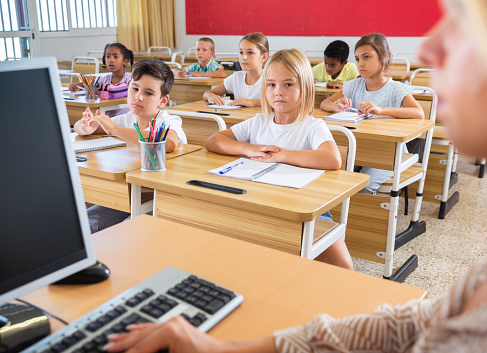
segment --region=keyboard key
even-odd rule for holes
[[[60,342],[67,347],[70,347],[78,342],[78,341],[75,337],[71,336],[67,336],[69,337],[66,337]]]
[[[221,300],[216,299],[211,302],[205,307],[202,309],[211,314],[212,314],[216,313],[218,310],[222,308],[224,304]]]
[[[99,317],[96,321],[102,326],[103,326],[112,321],[108,316],[104,315],[104,316]]]
[[[215,290],[213,290],[208,293],[208,294],[214,297],[218,297],[220,294],[221,293]]]
[[[193,326],[197,327],[201,324],[201,320],[200,320],[196,318],[191,318],[188,320]]]
[[[92,342],[87,342],[86,344],[82,346],[82,349],[86,352],[88,352],[96,349],[96,344]]]
[[[204,308],[208,305],[208,302],[204,300],[200,299],[194,304],[194,305],[199,308],[203,309]]]
[[[197,281],[198,279],[196,276],[192,275],[191,275],[187,278],[193,281]]]
[[[185,300],[183,299],[186,298],[188,295],[188,293],[184,292],[179,292],[176,296],[177,298]]]
[[[191,286],[192,288],[197,289],[201,287],[201,284],[199,283],[192,283]]]
[[[177,288],[172,288],[166,292],[168,293],[166,294],[169,294],[173,296],[176,296],[179,291]]]
[[[163,303],[163,301],[158,299],[156,299],[151,301],[148,303],[152,306],[157,307]]]
[[[218,297],[217,295],[217,298],[225,303],[225,304],[229,302],[230,301],[230,297],[226,295],[222,294],[221,293]]]
[[[199,313],[195,315],[195,318],[199,319],[202,323],[203,322],[207,320],[207,318],[203,313]]]
[[[64,345],[61,343],[56,343],[58,344],[54,344],[51,348],[51,350],[57,353],[58,353],[62,352],[68,348],[68,347]]]
[[[112,330],[116,333],[121,333],[126,331],[125,328],[125,326],[120,323],[117,324],[113,326],[112,326],[111,330]]]
[[[184,280],[183,279],[182,283],[187,286],[191,285],[193,282],[192,280],[188,279]]]
[[[120,316],[120,312],[119,314],[116,310],[112,310],[108,311],[105,315],[111,319],[113,320],[114,319]]]
[[[127,309],[122,306],[118,305],[120,306],[118,306],[113,309],[121,315],[127,312]]]
[[[223,294],[229,296],[232,300],[235,296],[235,293],[232,292],[226,289],[219,287],[216,288],[216,289]]]
[[[189,319],[190,319],[188,315],[184,313],[181,314],[181,315],[185,320],[189,321]]]
[[[87,331],[94,332],[98,330],[98,329],[102,327],[102,325],[96,321],[89,323],[85,328]]]
[[[184,292],[191,293],[195,291],[195,289],[191,287],[186,287],[184,290]]]
[[[140,300],[140,302],[141,302],[147,299],[148,298],[148,294],[147,296],[146,294],[142,292],[143,293],[139,293],[135,295],[136,298]]]
[[[171,310],[172,308],[171,306],[165,303],[164,303],[159,306],[158,305],[158,309],[162,310],[165,313]]]
[[[211,290],[209,287],[205,286],[202,285],[199,289],[201,292],[206,293],[210,292]]]
[[[167,297],[163,295],[159,295],[157,298],[157,300],[164,301],[165,301],[169,299]]]
[[[198,299],[199,301],[199,298],[195,296],[191,295],[189,296],[184,300],[187,302],[191,304],[194,304]]]
[[[140,318],[141,320],[141,316],[135,313],[133,313],[131,314],[121,321],[121,324],[125,327],[132,324],[136,323]]]
[[[214,298],[211,296],[207,294],[205,295],[200,299],[202,299],[208,302],[212,301]]]
[[[157,319],[162,316],[165,312],[157,308],[152,309],[150,312],[147,313],[147,314]]]
[[[198,279],[198,281],[196,281],[202,285],[203,286],[207,286],[205,287],[213,288],[217,286],[215,284],[202,279]]]
[[[148,297],[149,297],[155,294],[153,290],[148,288],[146,289],[144,289],[143,294],[144,292],[147,296]]]
[[[173,308],[177,306],[179,304],[175,301],[170,299],[166,299],[168,300],[165,300],[165,303]]]
[[[134,297],[133,297],[129,299],[125,304],[130,307],[134,307],[140,303],[140,300]]]
[[[107,343],[108,343],[108,339],[105,335],[101,335],[96,337],[91,341],[97,345],[103,345]]]
[[[79,341],[85,338],[86,336],[83,332],[79,331],[77,331],[73,333],[71,337],[73,337],[78,341]]]

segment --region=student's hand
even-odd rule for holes
[[[334,111],[339,112],[340,112],[347,110],[350,106],[351,108],[352,103],[351,99],[344,97],[333,102],[333,107]]]
[[[93,118],[103,129],[106,133],[106,134],[110,135],[114,134],[114,130],[118,127],[117,126],[111,119],[111,118],[106,115],[101,115],[101,114],[100,110],[97,110],[96,114]]]
[[[384,109],[383,108],[376,105],[371,102],[361,102],[360,105],[360,109],[362,113],[362,114],[366,115],[371,114],[376,114],[380,115],[384,113]]]
[[[203,76],[201,72],[193,71],[195,72],[191,72],[191,75],[197,77],[201,77]]]
[[[284,157],[285,151],[280,150],[282,151],[274,152],[266,152],[266,155],[262,157],[253,157],[250,159],[262,162],[273,163],[280,163],[284,161]]]
[[[329,81],[327,84],[327,88],[338,89],[344,88],[343,87],[343,83],[333,81]]]
[[[232,101],[232,102],[227,105],[231,106],[235,106],[240,105],[238,106],[252,107],[253,105],[251,101],[251,100],[243,98],[239,98]]]
[[[99,125],[97,121],[95,120],[93,115],[89,107],[87,107],[85,111],[81,120],[81,129],[87,134],[91,134],[97,129]],[[96,114],[100,114],[100,110],[96,110]]]
[[[220,341],[200,331],[179,315],[162,324],[149,323],[129,326],[130,332],[117,335],[110,336],[111,341],[105,348],[107,352],[156,352],[160,350],[168,348],[171,353],[181,353],[223,352],[229,349],[227,342]]]
[[[249,144],[248,148],[246,149],[245,154],[249,157],[253,159],[256,158],[261,158],[260,161],[267,161],[270,157],[271,159],[271,153],[276,153],[281,151],[282,149],[279,147],[275,145],[257,145]]]
[[[75,92],[81,90],[80,86],[76,83],[71,83],[69,86],[69,91],[71,92]]]
[[[177,72],[177,76],[180,77],[185,77],[189,74],[183,69],[178,69]]]
[[[225,104],[224,99],[220,96],[216,95],[213,93],[209,93],[208,96],[208,103],[210,104],[223,105]]]

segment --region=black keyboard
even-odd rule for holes
[[[114,298],[72,323],[28,348],[23,352],[52,353],[70,352],[81,353],[91,353],[102,352],[102,347],[108,343],[108,334],[128,332],[127,325],[149,322],[164,322],[175,316],[180,315],[204,333],[209,330],[242,303],[243,299],[241,295],[220,286],[212,282],[178,269],[169,267],[163,270]]]

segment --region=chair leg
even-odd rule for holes
[[[405,208],[404,215],[408,215],[409,198],[408,197],[408,186],[406,186],[403,188],[405,200]]]

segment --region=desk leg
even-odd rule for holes
[[[440,219],[444,219],[446,215],[451,209],[459,200],[459,195],[458,191],[453,194],[449,200],[448,195],[453,172],[452,172],[454,161],[455,150],[454,146],[451,142],[449,145],[447,157],[445,165],[444,180],[441,198],[440,208],[438,218]]]
[[[141,209],[142,208],[141,201],[141,186],[139,185],[131,184],[131,218],[133,218],[141,214]]]
[[[301,257],[307,258],[308,259],[312,259],[312,253],[313,241],[314,229],[315,221],[313,220],[314,221],[304,222],[303,225],[302,238],[301,253]]]
[[[484,174],[485,167],[486,163],[486,159],[484,158],[483,158],[480,163],[479,176],[479,178],[483,178]]]

